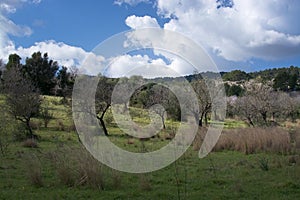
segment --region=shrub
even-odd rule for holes
[[[53,114],[54,113],[50,112],[50,107],[47,105],[43,107],[41,107],[40,112],[39,114],[42,119],[44,123],[44,127],[47,128],[49,123],[52,118],[53,120]]]
[[[103,168],[102,164],[93,158],[86,150],[82,149],[77,149],[69,148],[65,147],[65,148],[58,150],[51,154],[51,159],[54,163],[55,168],[59,179],[61,183],[67,186],[82,186],[86,185],[97,189],[104,190],[104,177]]]
[[[37,141],[34,139],[27,139],[23,142],[22,146],[24,147],[31,148],[37,148],[38,146]]]
[[[57,123],[57,130],[60,131],[65,131],[65,126],[62,120],[58,120]]]
[[[76,131],[76,127],[74,123],[73,123],[69,126],[68,127],[68,132],[75,131]]]
[[[139,177],[140,186],[141,190],[146,191],[150,191],[152,189],[151,186],[150,182],[146,176],[145,174],[140,174]]]
[[[258,161],[260,168],[264,171],[268,171],[269,169],[269,162],[267,158],[263,157],[258,160]]]
[[[79,154],[80,156],[77,157],[78,167],[78,172],[79,178],[77,182],[78,185],[87,185],[94,188],[102,190],[104,189],[104,178],[103,180],[104,175],[102,171],[102,164],[93,158],[89,153],[89,152],[81,150]]]
[[[41,126],[41,122],[40,121],[36,122],[30,121],[30,127],[34,130],[39,130]]]
[[[42,173],[42,169],[40,161],[37,156],[33,154],[24,158],[26,158],[26,165],[27,177],[30,183],[35,186],[40,187],[44,186],[43,185]]]
[[[18,123],[15,123],[14,119],[11,118],[5,111],[3,107],[0,107],[0,148],[0,152],[2,156],[5,156],[7,153],[9,149],[9,146],[13,140],[13,136],[17,133],[19,133],[19,128]],[[24,137],[24,134],[21,135]]]

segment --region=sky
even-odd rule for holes
[[[0,59],[7,61],[9,54],[16,53],[24,59],[36,51],[47,52],[50,58],[67,67],[76,66],[80,68],[88,55],[93,57],[92,63],[99,63],[108,58],[93,54],[93,49],[100,43],[118,33],[134,29],[153,27],[179,32],[199,44],[213,60],[220,71],[227,71],[238,69],[249,72],[277,67],[300,66],[300,25],[298,21],[300,8],[300,0],[167,0],[75,0],[0,0]],[[167,68],[175,69],[178,74],[184,75],[194,73],[187,63],[179,58],[165,54],[159,54],[143,52],[132,55],[120,55],[109,71],[111,77],[120,76],[133,65],[158,64]]]

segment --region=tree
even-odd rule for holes
[[[274,81],[273,88],[277,90],[285,91],[285,92],[289,91],[293,91],[297,89],[298,85],[298,80],[299,74],[295,69],[291,67],[289,71],[287,70],[279,72],[274,79]]]
[[[203,125],[203,120],[205,117],[205,121],[207,124],[207,114],[211,111],[212,105],[212,101],[205,81],[203,80],[193,80],[191,84],[196,94],[197,94],[199,106],[199,109],[195,110],[192,111],[194,115],[195,119],[198,123],[201,128]]]
[[[236,96],[238,97],[243,95],[245,91],[240,85],[236,85],[234,84],[230,86],[228,83],[226,83],[224,84],[225,88],[226,96]]]
[[[99,120],[102,127],[105,135],[109,135],[105,124],[104,117],[111,105],[111,98],[114,86],[114,82],[110,79],[103,76],[100,76],[96,93],[95,101],[97,118]]]
[[[249,80],[250,76],[245,72],[240,70],[235,70],[224,74],[223,77],[224,80],[227,81],[236,81]]]
[[[15,54],[10,54],[8,60],[8,64],[7,62],[6,67],[9,71],[9,69],[14,67],[18,68],[22,66],[21,62],[20,64],[21,58],[19,55]]]
[[[250,84],[247,89],[246,96],[247,97],[250,99],[250,103],[251,103],[254,109],[257,113],[259,115],[260,115],[262,119],[264,124],[267,125],[268,123],[267,118],[272,109],[273,95],[273,90],[270,86],[262,84],[257,84],[253,83],[255,84]]]
[[[254,121],[256,118],[256,114],[255,109],[252,104],[252,100],[247,96],[244,96],[237,99],[234,104],[234,108],[233,109],[235,114],[239,116],[248,123],[249,126],[255,126],[255,122]]]
[[[2,59],[0,59],[0,85],[1,83],[3,71],[5,68],[6,67]]]
[[[39,115],[42,119],[44,122],[44,127],[47,128],[50,121],[51,120],[53,119],[53,115],[54,116],[52,112],[50,112],[50,108],[48,104],[41,106],[40,109]]]
[[[6,104],[11,115],[17,120],[21,121],[25,126],[28,132],[27,136],[31,138],[36,137],[33,133],[32,129],[30,125],[30,122],[33,117],[38,115],[41,101],[38,91],[30,81],[30,80],[26,79],[18,68],[14,67],[9,68],[11,69],[6,70],[3,76],[4,81],[4,91]]]
[[[285,118],[289,117],[293,119],[297,116],[297,105],[296,100],[292,98],[286,93],[273,91],[273,90],[270,86],[259,83],[252,82],[247,86],[247,90],[244,96],[237,99],[234,105],[236,114],[247,121],[249,125],[254,126],[268,126],[276,124],[276,118]]]
[[[71,73],[68,72],[68,68],[63,66],[58,70],[57,79],[57,89],[58,91],[56,92],[58,95],[63,97],[64,101],[65,101],[67,96],[71,95],[71,92],[73,87],[74,81],[73,82]]]
[[[166,110],[169,104],[169,98],[168,100],[169,93],[168,89],[161,85],[155,85],[150,89],[149,94],[149,98],[147,102],[147,108],[148,108],[152,107],[154,112],[160,116],[162,124],[163,124],[163,129],[166,129],[165,120]],[[157,105],[161,105],[162,106],[157,106]]]
[[[52,93],[52,89],[55,87],[56,83],[56,75],[59,68],[57,62],[52,60],[49,60],[47,52],[42,56],[41,52],[37,52],[32,54],[31,58],[26,58],[26,63],[23,68],[24,68],[24,74],[30,79],[32,83],[36,84],[36,86],[40,91],[43,95],[49,95]]]

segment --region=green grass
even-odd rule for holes
[[[21,142],[13,142],[9,147],[7,155],[3,157],[0,153],[0,199],[144,199],[247,199],[300,199],[300,156],[263,153],[248,155],[242,153],[228,151],[213,153],[203,159],[198,159],[198,152],[191,148],[177,161],[164,169],[146,174],[133,174],[118,172],[118,187],[115,183],[114,172],[108,167],[103,167],[105,184],[103,190],[96,189],[87,185],[78,185],[69,187],[60,182],[55,166],[48,156],[65,148],[71,148],[74,155],[65,154],[65,163],[71,162],[77,151],[81,147],[75,131],[62,131],[57,129],[59,119],[66,126],[72,126],[72,121],[69,108],[59,104],[59,99],[51,97],[46,97],[54,114],[54,118],[47,129],[42,127],[34,131],[42,138],[38,143],[39,148],[23,148]],[[135,152],[141,152],[142,144],[140,140],[131,138],[123,134],[112,120],[108,127],[110,134],[109,138],[117,145],[124,149]],[[160,134],[160,138],[156,137],[145,142],[146,151],[152,151],[161,147],[170,142],[163,137],[178,126],[178,122],[167,121],[167,129]],[[43,186],[35,186],[29,181],[28,172],[34,169],[28,168],[28,163],[32,162],[32,158],[36,158],[35,162],[41,167]],[[141,115],[134,119],[138,124],[148,124],[148,119],[141,110],[133,110]],[[231,120],[225,120],[225,128],[241,127],[244,123]],[[290,161],[292,156],[296,157],[296,163]],[[267,166],[268,170],[262,169],[262,164]],[[37,122],[41,119],[33,119]]]
[[[52,143],[46,142],[39,142],[40,148],[36,149],[27,149],[22,147],[17,143],[11,147],[9,155],[5,158],[1,158],[0,171],[0,199],[88,199],[178,199],[178,191],[182,199],[198,199],[202,198],[215,199],[296,199],[300,198],[300,167],[299,163],[293,165],[288,163],[288,156],[269,154],[257,154],[247,156],[243,154],[235,152],[226,152],[212,153],[207,157],[203,159],[197,158],[197,152],[190,150],[180,159],[173,164],[161,170],[143,175],[147,178],[150,188],[146,190],[141,187],[141,175],[124,173],[120,173],[121,179],[121,183],[120,188],[114,188],[108,179],[103,191],[84,186],[67,187],[59,182],[56,174],[47,156],[47,152],[51,152],[56,148],[53,141]],[[36,187],[30,184],[26,175],[26,164],[28,156],[33,154],[38,156],[42,165],[42,174],[44,186],[40,187]],[[261,170],[260,164],[260,158],[265,158],[269,160],[269,171]],[[75,142],[71,145],[79,146]]]

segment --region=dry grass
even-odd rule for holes
[[[293,138],[292,138],[295,145],[296,150],[300,150],[300,129],[296,129],[296,131],[295,129],[292,135]]]
[[[41,165],[42,166],[40,161],[36,155],[32,154],[33,155],[28,155],[28,157],[26,157],[26,174],[28,179],[31,184],[37,187],[41,187],[43,186],[42,169]]]
[[[251,154],[261,152],[286,153],[290,152],[291,148],[291,142],[289,132],[281,128],[277,127],[273,127],[271,128],[247,128],[228,130],[224,130],[221,135],[215,147],[214,146],[214,151],[230,150],[242,152],[246,154]],[[206,133],[206,129],[200,129],[195,139],[193,147],[194,147],[194,150],[199,150],[203,140]]]
[[[62,120],[58,120],[57,123],[57,130],[60,131],[65,131],[66,129],[66,128],[63,121]]]
[[[148,191],[152,190],[152,188],[149,179],[148,181],[148,177],[144,174],[140,174],[139,177],[139,179],[140,189],[144,191]]]
[[[103,168],[102,164],[96,160],[85,150],[76,148],[76,149],[64,147],[64,148],[60,149],[55,152],[51,153],[50,157],[53,162],[59,179],[61,183],[65,185],[70,187],[75,186],[84,186],[86,185],[90,187],[102,190],[104,189],[104,181],[103,176],[104,178]]]
[[[40,130],[41,126],[41,122],[39,121],[33,122],[35,121],[30,121],[30,127],[34,130]]]
[[[22,145],[23,147],[32,148],[37,148],[38,146],[37,141],[34,139],[26,139],[25,142],[24,140]]]

